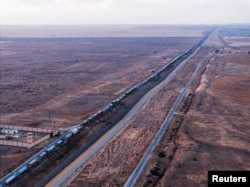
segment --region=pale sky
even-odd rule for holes
[[[240,23],[250,23],[250,0],[0,0],[0,24],[6,25],[46,25],[50,24],[61,25],[72,25],[95,24],[217,24]]]

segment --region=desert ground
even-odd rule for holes
[[[195,65],[211,52],[214,47],[224,46],[210,60],[205,63],[198,76],[193,83],[188,94],[180,106],[167,131],[149,160],[140,177],[135,186],[207,186],[207,174],[208,170],[249,170],[250,141],[249,136],[250,125],[249,106],[250,59],[249,50],[250,45],[249,38],[239,38],[236,36],[232,39],[228,40],[228,34],[231,28],[223,28],[213,34],[205,44],[201,50],[189,60],[169,83],[165,86],[151,99],[121,133],[119,134],[96,155],[84,164],[69,178],[65,182],[62,186],[123,186],[133,171],[152,140],[177,96],[179,91],[185,84],[195,67]],[[238,33],[234,29],[233,32]]]
[[[150,158],[135,186],[207,186],[207,170],[250,170],[250,141],[249,137],[250,125],[250,100],[249,96],[250,68],[250,33],[249,29],[226,26],[219,28],[196,54],[192,57],[178,70],[170,81],[163,87],[143,106],[141,110],[126,126],[122,131],[118,134],[94,156],[80,167],[62,186],[123,186],[149,145],[181,90],[191,76],[197,64],[216,48],[223,46],[210,60],[205,62],[189,91],[179,108],[168,129]],[[201,34],[209,28],[197,28],[191,35],[179,37],[126,37],[62,38],[7,38],[1,39],[1,104],[0,109],[1,113],[0,124],[44,127],[56,130],[61,127],[68,127],[77,123],[110,101],[128,88],[147,77],[200,39]],[[1,146],[1,170],[2,176],[11,169],[8,164],[14,161],[16,165],[42,147],[48,142],[31,150]],[[103,126],[101,122],[90,130],[94,134]],[[93,135],[89,132],[83,132],[81,136],[87,138]],[[47,167],[54,163],[53,158],[45,163]],[[25,186],[25,180],[31,180],[27,174],[21,182]],[[35,171],[49,173],[39,166]],[[77,147],[76,139],[71,143]],[[35,177],[35,172],[31,172],[31,176]]]
[[[193,85],[193,98],[191,99],[190,106],[184,113],[184,115],[176,116],[171,125],[172,129],[167,132],[150,159],[146,168],[138,181],[137,185],[150,186],[207,186],[207,174],[208,170],[250,170],[250,152],[249,148],[250,144],[250,117],[249,98],[250,79],[249,75],[250,71],[250,55],[249,57],[250,42],[249,38],[238,30],[232,30],[228,28],[221,29],[221,35],[225,40],[226,46],[219,51],[207,64],[204,71],[200,75],[200,80]],[[234,33],[232,38],[229,39],[229,34]]]
[[[154,29],[154,31],[149,30],[148,33],[153,33],[157,31],[152,37],[136,37],[137,34],[131,35],[135,31],[123,31],[128,35],[121,35],[121,37],[111,37],[114,31],[106,31],[110,35],[101,35],[86,37],[75,35],[75,37],[43,37],[30,34],[32,36],[28,37],[23,33],[14,36],[12,32],[5,37],[1,38],[0,44],[1,50],[1,67],[0,124],[5,125],[14,125],[45,128],[56,130],[61,127],[66,128],[78,123],[88,116],[93,113],[127,89],[150,75],[155,71],[167,63],[173,58],[184,51],[201,37],[208,27],[186,28],[181,28],[175,29],[171,27],[167,33],[169,37],[156,37],[163,29]],[[1,177],[31,155],[49,142],[48,141],[30,150],[22,149],[15,147],[1,146]],[[137,32],[143,30],[147,30],[147,28],[136,28]],[[97,33],[101,33],[97,28]],[[30,30],[25,30],[27,34]],[[178,34],[176,38],[175,30]]]

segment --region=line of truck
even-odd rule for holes
[[[210,32],[185,52],[181,55],[178,56],[169,63],[165,65],[157,71],[147,78],[138,83],[117,97],[112,101],[105,105],[104,107],[85,119],[61,136],[55,140],[43,149],[29,159],[4,177],[0,181],[0,187],[2,186],[11,184],[15,180],[20,177],[31,168],[35,166],[41,162],[47,156],[63,145],[71,138],[75,135],[85,127],[98,120],[105,116],[108,112],[114,108],[119,104],[127,97],[133,93],[144,85],[153,80],[157,77],[160,76],[163,71],[168,70],[172,70],[191,55],[207,38],[212,31]]]

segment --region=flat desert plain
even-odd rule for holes
[[[123,186],[145,152],[180,92],[190,78],[197,64],[217,48],[219,49],[209,60],[205,61],[198,75],[191,86],[163,137],[149,159],[147,164],[137,182],[136,186],[207,186],[207,170],[250,170],[250,115],[250,83],[250,31],[249,27],[222,26],[217,28],[202,47],[174,74],[142,108],[123,130],[118,134],[96,154],[86,162],[71,176],[64,182],[63,186]],[[168,27],[149,27],[144,26],[136,29],[122,32],[118,29],[122,37],[108,37],[104,36],[67,38],[63,37],[47,38],[38,37],[28,38],[15,38],[11,37],[1,39],[1,115],[0,124],[16,125],[47,128],[56,130],[61,127],[68,127],[78,123],[126,90],[147,77],[197,42],[210,27],[193,26],[180,28]],[[9,163],[16,165],[49,142],[42,144],[30,150],[1,146],[1,169],[2,175],[11,169]],[[24,178],[34,182],[40,178],[31,172],[32,179],[27,174]],[[144,37],[137,37],[140,29],[144,32]],[[19,184],[28,185],[23,179]],[[44,168],[40,172],[49,173]]]
[[[63,27],[52,27],[6,26],[1,29],[0,54],[1,65],[0,122],[1,125],[10,125],[51,129],[55,132],[60,128],[67,128],[77,124],[87,117],[95,112],[127,89],[149,76],[155,71],[160,68],[196,42],[209,27],[180,27],[176,28],[168,26],[161,26],[157,27],[149,26],[109,26],[105,27],[93,26]],[[23,161],[50,142],[47,141],[42,144],[29,150],[18,147],[1,146],[0,156],[1,176],[10,171]]]

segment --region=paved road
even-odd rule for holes
[[[184,65],[185,61],[186,61],[196,53],[199,48],[191,55],[178,66],[165,80],[155,87],[144,96],[119,123],[109,131],[100,139],[85,152],[72,163],[75,166],[67,167],[66,169],[66,173],[63,172],[64,170],[60,173],[62,173],[61,178],[57,176],[56,178],[55,176],[55,180],[50,181],[57,181],[51,186],[58,186],[80,166],[87,160],[92,156],[104,145],[112,138],[121,131],[124,127],[139,111],[144,104],[157,93],[159,89],[171,79],[178,69],[179,69]],[[29,162],[44,150],[45,148],[43,150],[38,153],[14,170],[15,171],[16,171],[21,168]],[[13,172],[12,172],[0,180],[0,184],[8,178]],[[50,143],[54,145],[55,142]]]
[[[52,187],[50,186],[56,187],[61,185],[64,181],[68,180],[71,175],[85,162],[89,159],[98,151],[109,141],[123,129],[129,122],[140,110],[150,98],[151,98],[166,84],[171,80],[176,73],[185,63],[188,60],[201,48],[199,47],[190,55],[189,55],[187,59],[183,60],[181,64],[175,68],[175,69],[167,78],[144,95],[144,97],[140,99],[137,103],[123,119],[119,122],[111,129],[97,141],[88,149],[83,153],[76,159],[59,173],[59,174],[46,184],[47,187]],[[179,104],[176,104],[176,107],[170,111],[170,112],[172,116],[175,110],[178,105]],[[157,144],[159,140],[157,141],[152,141],[153,145]],[[183,96],[186,90],[182,90]],[[178,98],[178,99],[180,103],[181,98]]]
[[[164,121],[161,127],[155,136],[151,144],[140,161],[136,168],[126,182],[124,186],[126,187],[130,187],[134,186],[146,163],[151,153],[152,153],[156,146],[159,142],[167,128],[173,116],[181,101],[186,93],[192,82],[197,75],[202,64],[213,56],[215,52],[213,52],[207,56],[201,61],[198,64],[194,72],[189,80],[185,86],[184,89],[182,89],[179,95],[167,116]]]
[[[172,80],[172,79],[176,73],[184,64],[183,62],[182,64],[175,69],[166,79],[149,91],[146,95],[142,97],[134,107],[130,110],[128,114],[124,116],[122,120],[121,120],[112,128],[96,142],[69,165],[48,183],[47,182],[46,187],[56,187],[61,185],[68,178],[85,162],[89,159],[117,134],[128,124],[130,120],[134,118],[135,116],[146,103],[148,101],[164,86]]]
[[[149,91],[130,111],[118,124],[109,131],[98,141],[93,145],[84,153],[76,159],[76,163],[75,161],[70,164],[70,170],[68,166],[66,169],[66,174],[63,174],[64,170],[56,177],[47,184],[51,184],[52,181],[54,181],[53,185],[49,185],[52,186],[58,186],[68,177],[79,167],[87,160],[91,157],[112,138],[121,131],[124,127],[139,111],[144,104],[157,93],[159,89],[163,86],[168,83],[175,74],[185,63],[188,59],[186,59],[162,82]],[[3,184],[6,179],[21,168],[25,166],[32,160],[45,150],[48,146],[47,146],[27,160],[10,173],[1,179],[0,180],[0,186]],[[56,138],[50,145],[54,144],[57,140]],[[192,53],[189,58],[193,55]],[[57,177],[60,175],[62,177]],[[71,165],[73,164],[74,166]]]

